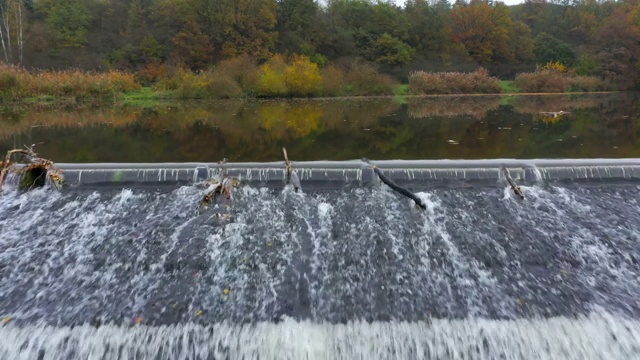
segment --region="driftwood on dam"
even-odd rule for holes
[[[57,168],[52,161],[40,157],[34,152],[33,147],[25,147],[25,149],[14,149],[7,152],[3,161],[0,161],[0,190],[1,190],[9,174],[15,174],[19,176],[18,190],[23,191],[28,191],[37,187],[43,187],[46,183],[47,177],[56,188],[63,185],[64,182],[61,170]]]
[[[282,149],[284,156],[285,160],[286,174],[286,184],[288,185],[292,185],[297,193],[301,188],[301,183],[299,178],[296,172],[294,170],[293,172],[292,163],[289,161],[287,153],[286,148],[283,147]]]
[[[507,181],[515,195],[519,197],[520,199],[524,200],[525,198],[523,193],[520,187],[516,185],[512,178],[511,178],[510,174],[508,170],[505,166],[502,166],[502,170],[505,176],[506,181]]]
[[[401,187],[393,182],[383,174],[381,170],[374,165],[366,158],[362,158],[362,161],[370,165],[373,170],[377,175],[381,181],[390,187],[397,192],[413,200],[417,206],[424,210],[426,209],[426,206],[421,199],[417,197],[417,196],[407,189]]]
[[[219,172],[219,177],[210,179],[205,182],[206,187],[210,190],[203,196],[198,205],[198,213],[203,213],[212,207],[217,208],[217,209],[214,213],[214,218],[223,223],[230,221],[234,217],[230,211],[234,190],[240,186],[240,182],[237,178],[228,176],[226,171],[223,167]],[[219,201],[218,200],[222,194],[225,198],[222,207],[217,207]],[[222,164],[226,163],[226,159],[218,163]]]

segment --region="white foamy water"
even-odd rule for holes
[[[288,319],[280,323],[259,323],[241,326],[224,323],[205,327],[191,323],[181,325],[156,327],[140,326],[130,327],[104,326],[97,328],[88,326],[66,327],[31,326],[21,327],[9,325],[0,329],[0,358],[7,360],[37,359],[221,359],[387,359],[574,359],[578,360],[601,359],[634,359],[640,355],[640,325],[638,321],[621,318],[604,313],[572,319],[563,317],[544,319],[501,321],[480,319],[419,321],[411,323],[391,322],[353,322],[335,325],[296,321]]]
[[[212,213],[196,214],[196,204],[206,190],[193,187],[84,190],[80,188],[57,192],[41,189],[22,195],[9,191],[0,198],[0,316],[13,319],[0,332],[0,359],[62,358],[121,359],[195,359],[242,358],[279,359],[388,358],[627,359],[639,355],[638,329],[640,285],[640,218],[636,186],[606,185],[587,187],[524,186],[525,202],[511,196],[502,185],[492,188],[434,189],[417,193],[428,209],[420,212],[411,201],[382,186],[296,193],[291,190],[244,187],[237,191],[228,221],[220,222]],[[143,325],[129,327],[139,315]],[[86,324],[107,324],[96,329]]]

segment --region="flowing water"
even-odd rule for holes
[[[633,179],[582,181],[537,181],[523,187],[526,201],[517,200],[498,178],[461,187],[433,186],[431,182],[415,181],[409,185],[428,206],[424,213],[382,184],[365,185],[349,182],[338,188],[309,183],[301,194],[271,182],[250,181],[236,192],[230,219],[216,217],[217,208],[198,214],[195,206],[205,191],[196,185],[174,183],[71,186],[59,192],[44,188],[21,195],[11,189],[0,197],[0,310],[12,320],[0,330],[0,357],[4,359],[115,358],[129,359],[312,358],[539,358],[558,359],[636,358],[640,353],[640,183]]]
[[[640,359],[640,125],[636,94],[523,97],[473,97],[163,104],[151,107],[129,106],[105,109],[13,109],[0,112],[0,150],[36,143],[37,152],[62,164],[67,184],[60,192],[48,187],[21,194],[15,190],[16,178],[9,178],[0,199],[0,359],[503,359]],[[417,194],[427,206],[425,212],[378,181],[357,162],[294,163],[302,180],[302,193],[283,187],[282,163],[233,165],[229,169],[243,180],[229,209],[219,205],[199,213],[197,205],[207,189],[199,182],[215,174],[216,160],[280,162],[283,144],[293,160],[350,160],[366,156],[372,159],[625,158],[618,161],[506,161],[526,197],[524,202],[514,196],[497,169],[501,161],[437,162],[390,162],[379,166],[388,176]],[[171,161],[178,164],[140,164]],[[568,114],[540,114],[563,110]],[[82,164],[113,162],[138,164]]]

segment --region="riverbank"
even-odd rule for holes
[[[551,71],[522,74],[514,81],[491,77],[484,68],[468,73],[438,73],[416,72],[411,75],[407,84],[402,84],[366,65],[357,64],[343,69],[329,66],[321,69],[302,56],[291,60],[274,59],[260,67],[248,61],[223,62],[216,67],[204,72],[195,73],[179,69],[159,71],[159,75],[153,78],[141,78],[139,74],[133,74],[116,71],[99,72],[65,71],[37,71],[31,72],[13,66],[0,66],[0,101],[5,108],[25,106],[99,106],[120,105],[145,107],[188,99],[201,100],[228,99],[311,99],[366,97],[397,97],[401,100],[413,96],[457,96],[580,93],[609,91],[596,80]],[[554,84],[549,89],[545,84]]]

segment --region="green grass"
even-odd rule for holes
[[[123,94],[120,98],[118,102],[124,105],[135,106],[150,107],[164,102],[169,99],[173,99],[172,93],[168,91],[158,91],[154,90],[150,87],[145,87],[140,90],[128,93]]]
[[[500,84],[502,92],[503,93],[517,93],[522,92],[522,90],[514,85],[514,81],[512,80],[500,80]]]
[[[394,91],[394,95],[399,96],[403,96],[407,94],[409,84],[403,84],[401,85],[399,85]]]

